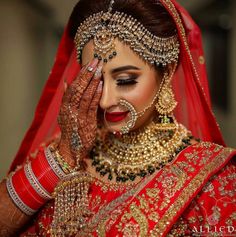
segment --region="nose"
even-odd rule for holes
[[[117,105],[117,101],[115,89],[113,83],[109,82],[108,82],[105,80],[104,79],[103,86],[102,95],[99,103],[100,107],[104,110],[106,110],[112,107],[113,106]]]

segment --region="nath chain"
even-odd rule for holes
[[[159,92],[158,92],[153,99],[150,105],[148,106],[143,110],[137,113],[138,118],[139,118],[145,114],[145,112],[153,106],[157,99],[159,94]]]

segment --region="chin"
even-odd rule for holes
[[[103,121],[103,125],[106,130],[110,132],[116,132],[121,131],[121,128],[127,124],[123,122],[118,123],[104,122]]]
[[[114,126],[110,125],[112,126],[107,125],[109,126],[105,125],[105,129],[106,127],[107,131],[112,132],[116,132],[121,131],[122,126]]]

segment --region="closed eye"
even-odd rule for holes
[[[137,83],[138,83],[136,79],[139,77],[136,75],[130,75],[128,76],[121,76],[116,78],[116,82],[118,86],[133,85]]]
[[[139,83],[134,79],[118,79],[117,81],[117,85],[120,86],[129,85],[133,85],[137,83]]]

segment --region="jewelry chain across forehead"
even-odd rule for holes
[[[107,62],[117,55],[114,41],[116,38],[127,45],[136,53],[151,64],[167,66],[165,65],[178,61],[179,51],[179,41],[177,35],[165,38],[159,37],[153,34],[149,31],[139,22],[131,16],[121,12],[117,12],[111,13],[112,8],[114,1],[112,0],[108,12],[100,12],[90,16],[82,22],[78,28],[74,41],[77,49],[77,55],[78,61],[80,61],[82,50],[87,43],[93,38],[94,44],[94,57]]]

